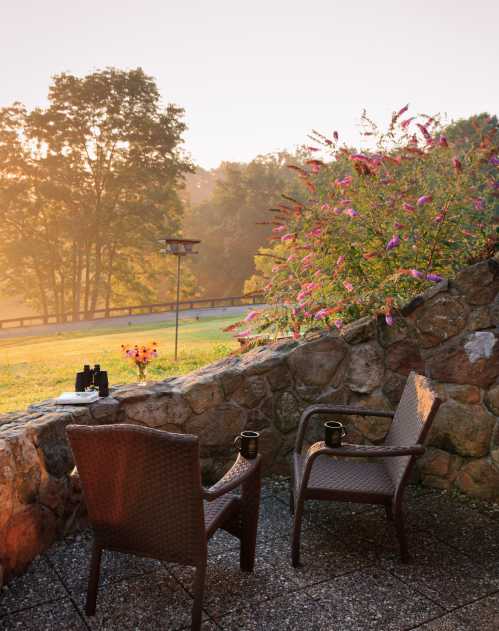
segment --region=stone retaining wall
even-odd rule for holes
[[[338,332],[322,334],[315,339],[282,342],[220,361],[194,373],[141,387],[132,384],[111,389],[112,396],[85,408],[55,406],[51,400],[32,406],[25,412],[0,416],[0,563],[6,575],[20,571],[57,536],[79,522],[81,491],[71,475],[73,460],[64,432],[68,423],[103,424],[119,422],[133,423],[175,432],[193,433],[200,437],[203,470],[207,478],[215,479],[234,460],[233,437],[244,428],[261,431],[261,446],[266,470],[289,471],[289,459],[301,410],[313,402],[349,404],[388,410],[396,405],[410,369],[432,377],[444,401],[435,420],[425,456],[419,461],[418,474],[423,484],[446,489],[456,488],[471,495],[499,502],[499,263],[494,258],[462,270],[453,281],[439,283],[407,305],[394,326],[388,327],[382,319],[362,318]],[[373,444],[383,440],[391,420],[359,417],[348,420],[348,441]],[[320,436],[318,423],[310,440]]]

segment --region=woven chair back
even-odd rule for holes
[[[81,426],[68,426],[67,431],[80,477],[90,520],[94,531],[97,543],[103,547],[186,564],[194,564],[206,556],[206,541],[202,498],[198,440],[195,436],[175,434],[131,425],[122,424],[95,427]]]
[[[391,427],[385,439],[385,445],[394,446],[408,446],[422,443],[426,436],[439,403],[437,395],[433,389],[429,380],[423,376],[411,372],[409,376],[392,422]],[[386,458],[385,462],[392,480],[396,488],[400,484],[412,460],[412,456]]]

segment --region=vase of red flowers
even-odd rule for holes
[[[134,363],[137,369],[137,384],[142,386],[147,384],[147,369],[149,364],[158,356],[157,344],[156,342],[152,342],[146,345],[123,345],[121,346],[124,357]]]

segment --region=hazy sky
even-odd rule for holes
[[[30,106],[45,104],[50,76],[64,70],[82,75],[106,66],[129,68],[140,66],[156,79],[165,102],[174,102],[186,109],[186,148],[195,161],[205,167],[214,167],[222,160],[249,160],[258,154],[296,146],[304,142],[311,127],[329,134],[335,128],[351,143],[358,141],[356,122],[364,106],[376,119],[385,121],[393,110],[409,102],[414,110],[427,113],[446,112],[452,119],[483,111],[498,113],[499,2],[491,0],[326,0],[72,0],[0,0],[0,41],[1,61],[0,106],[19,100]]]

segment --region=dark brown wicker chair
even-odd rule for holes
[[[402,511],[403,492],[416,458],[424,453],[423,442],[441,402],[425,377],[410,373],[396,412],[379,411],[343,406],[320,404],[309,406],[302,414],[296,439],[290,505],[294,518],[292,545],[292,562],[295,567],[300,564],[300,541],[301,525],[304,503],[307,499],[342,501],[381,504],[385,506],[388,519],[394,519],[401,552],[402,562],[408,562],[409,558]],[[382,446],[354,445],[345,444],[338,448],[327,448],[324,442],[316,442],[302,456],[302,448],[308,421],[314,414],[355,415],[393,417],[391,427]],[[354,458],[364,458],[360,462]]]
[[[198,437],[121,424],[95,427],[73,425],[66,427],[80,477],[94,539],[85,613],[90,616],[95,614],[101,555],[102,550],[113,550],[196,567],[191,630],[200,629],[207,556],[207,542],[219,527],[240,539],[240,568],[246,571],[253,571],[260,492],[260,456],[250,462],[240,456],[227,474],[211,488],[205,489],[201,482]],[[241,485],[240,497],[229,492]]]

